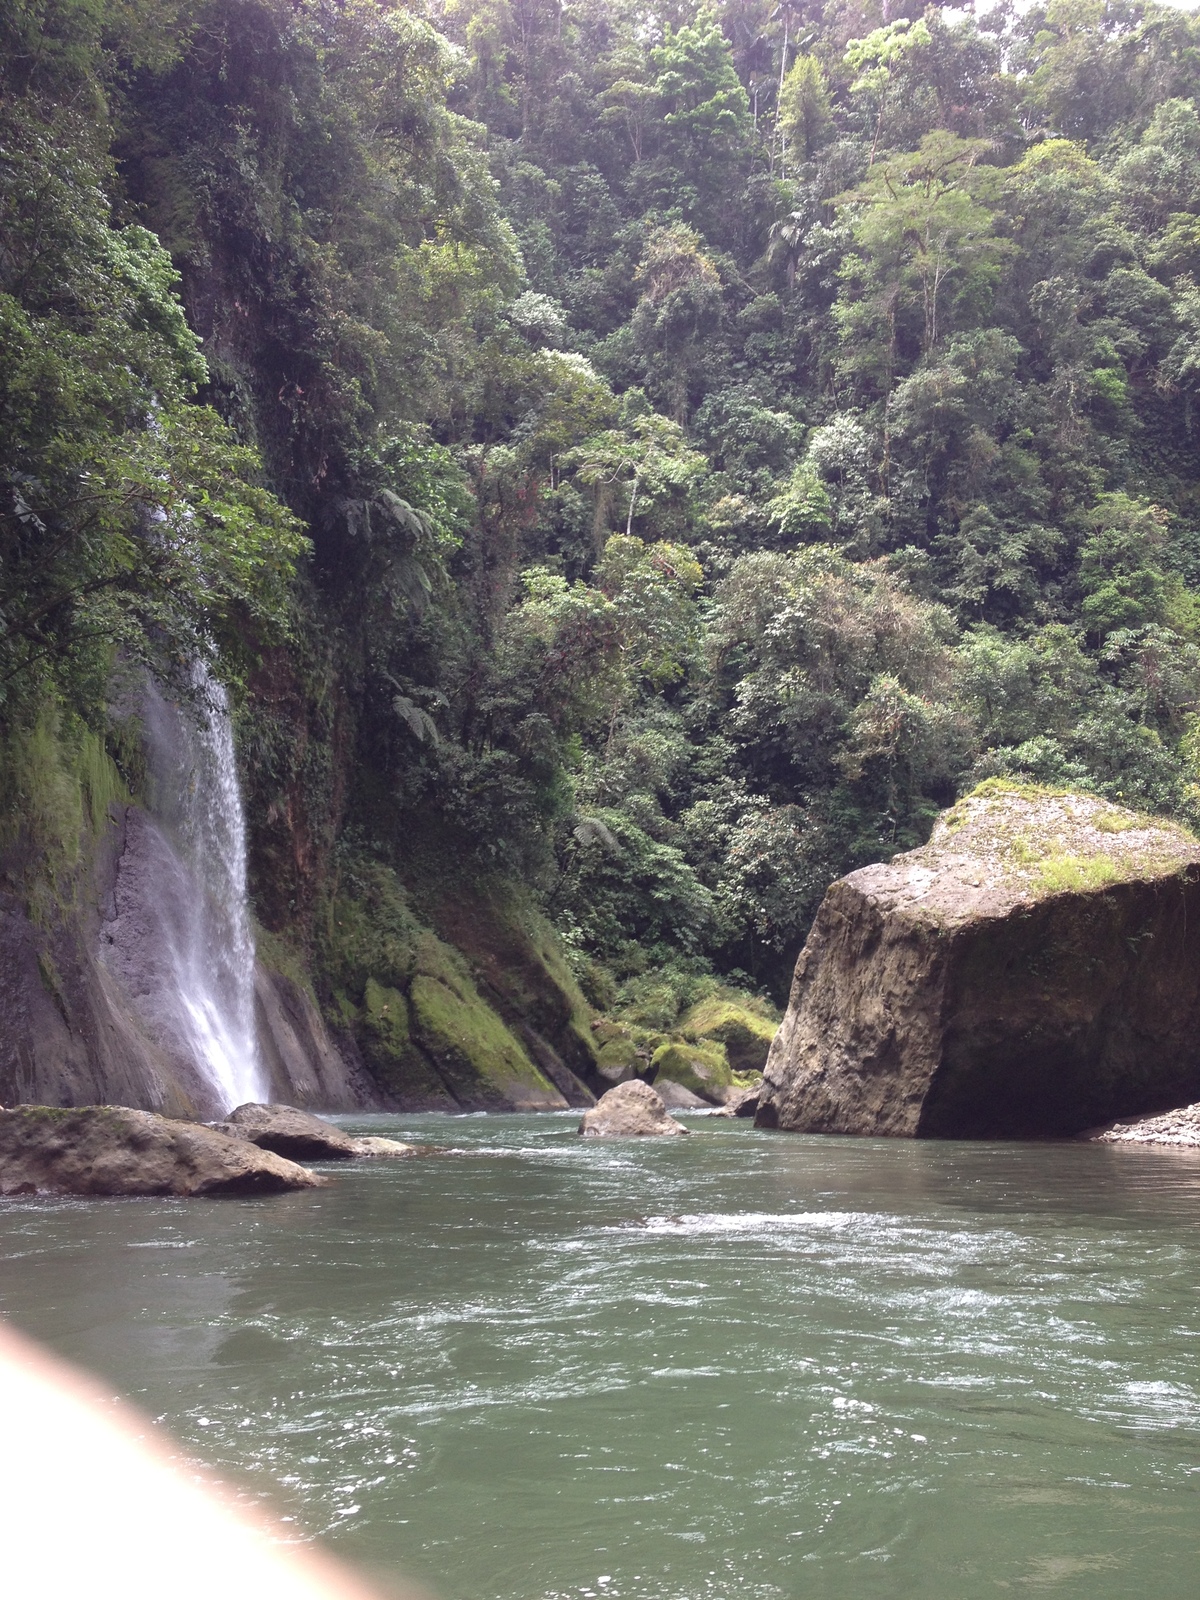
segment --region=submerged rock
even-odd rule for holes
[[[661,1097],[652,1087],[638,1079],[615,1086],[605,1093],[594,1107],[585,1111],[578,1130],[582,1137],[614,1137],[671,1136],[687,1134],[688,1130],[669,1115]]]
[[[992,781],[942,816],[927,847],[848,875],[828,890],[796,968],[788,1011],[769,1056],[756,1123],[800,1131],[947,1137],[1061,1136],[1200,1097],[1200,843],[1182,828],[1085,796]]]
[[[294,1160],[345,1159],[356,1154],[354,1138],[319,1117],[287,1105],[248,1103],[236,1108],[219,1127],[222,1131]]]
[[[30,1193],[138,1196],[215,1196],[266,1193],[319,1186],[327,1180],[274,1153],[218,1130],[124,1107],[98,1106],[65,1109],[28,1106],[0,1112],[0,1194]]]
[[[417,1153],[417,1147],[381,1136],[360,1136],[353,1140],[353,1156],[361,1158],[372,1158],[385,1159],[406,1157]]]

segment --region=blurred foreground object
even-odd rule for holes
[[[0,1520],[4,1549],[4,1592],[15,1600],[75,1600],[83,1594],[128,1600],[288,1600],[380,1600],[379,1593],[319,1551],[276,1545],[267,1519],[259,1523],[231,1504],[220,1489],[202,1482],[187,1465],[170,1459],[147,1420],[106,1393],[104,1382],[66,1366],[0,1323],[0,1417],[4,1422],[0,1460]],[[409,1590],[403,1600],[418,1600]]]

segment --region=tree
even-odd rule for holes
[[[595,492],[594,528],[598,541],[614,512],[623,523],[626,535],[631,535],[636,520],[664,530],[686,516],[691,498],[707,469],[702,455],[690,448],[682,428],[648,409],[632,414],[622,427],[597,434],[564,456],[562,465]]]
[[[999,232],[999,173],[978,164],[986,146],[945,133],[927,134],[918,152],[886,159],[873,168],[866,183],[845,197],[840,206],[850,225],[854,249],[842,268],[843,289],[834,314],[848,346],[842,368],[887,395],[899,369],[931,356],[940,341],[957,328],[970,326],[985,313],[1011,247]]]
[[[923,20],[914,23],[903,17],[874,30],[864,38],[851,40],[846,47],[845,63],[856,74],[850,86],[851,92],[876,110],[868,166],[873,165],[879,149],[891,88],[899,66],[910,53],[930,44],[931,38],[928,27]]]
[[[749,105],[716,14],[702,7],[691,22],[669,30],[650,55],[657,114],[662,122],[655,153],[634,178],[646,201],[681,212],[685,221],[696,225],[713,238],[729,237],[730,197],[737,194],[748,151]]]
[[[781,174],[787,176],[783,153],[789,148],[797,152],[797,160],[809,161],[830,120],[830,101],[823,68],[814,55],[799,54],[784,77],[779,96],[779,122],[783,142],[781,146]]]
[[[157,240],[141,226],[113,227],[99,183],[106,164],[81,129],[36,95],[7,97],[2,120],[8,156],[0,173],[0,332],[6,356],[0,371],[0,717],[10,726],[56,693],[87,718],[102,718],[108,672],[116,649],[161,667],[179,656],[224,647],[227,671],[247,661],[239,643],[250,629],[262,638],[287,626],[291,569],[306,545],[296,522],[261,483],[259,460],[210,409],[193,402],[209,371],[177,297],[178,274]],[[66,20],[82,27],[60,68],[85,75],[96,19],[82,13]]]

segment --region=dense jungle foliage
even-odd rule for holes
[[[1018,773],[1200,822],[1200,22],[1143,0],[1067,0],[975,14],[861,0],[429,0],[0,0],[0,719],[8,745],[51,725],[65,741],[106,734],[113,660],[130,655],[162,671],[207,651],[236,692],[260,917],[336,966],[325,910],[337,894],[383,905],[380,873],[463,872],[520,882],[555,923],[591,1000],[669,1021],[708,973],[779,992],[831,877],[921,841],[936,811],[982,777]]]

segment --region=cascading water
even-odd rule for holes
[[[190,693],[181,704],[168,699],[155,683],[147,683],[139,697],[138,712],[147,759],[147,813],[130,812],[104,962],[117,975],[151,1037],[187,1084],[198,1112],[218,1115],[243,1102],[270,1098],[256,1038],[254,1006],[254,947],[246,896],[246,834],[226,693],[204,663],[191,667]]]
[[[230,1108],[245,1101],[266,1099],[256,1037],[254,1013],[254,947],[246,895],[247,860],[245,823],[226,693],[204,665],[196,664],[191,677],[196,696],[194,717],[174,712],[183,729],[182,760],[176,767],[180,805],[178,830],[185,864],[198,884],[195,911],[173,956],[179,991],[196,1057]]]

